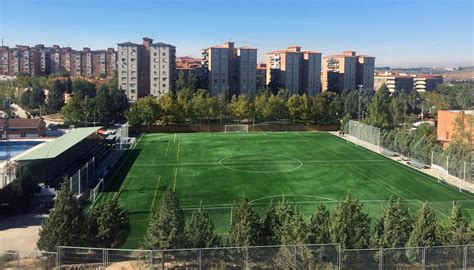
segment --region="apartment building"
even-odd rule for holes
[[[356,84],[357,86],[361,85],[365,89],[374,89],[374,83],[375,61],[375,57],[363,55],[359,55],[357,59],[358,60],[356,64]]]
[[[203,88],[207,87],[207,83],[205,86],[203,83],[204,81],[208,82],[207,81],[204,77],[205,72],[204,71],[202,67],[201,61],[202,60],[198,58],[194,58],[187,56],[183,56],[185,57],[176,57],[176,69],[177,73],[176,78],[178,78],[179,72],[183,74],[185,80],[189,80],[188,79],[191,73],[196,79],[197,80],[196,85],[197,88]]]
[[[317,52],[309,51],[304,51],[303,54],[303,76],[302,87],[303,93],[310,95],[308,96],[313,96],[321,92],[321,53]]]
[[[266,63],[259,63],[256,68],[257,72],[257,89],[260,89],[265,87],[266,85],[266,77],[267,67]]]
[[[123,90],[124,90],[130,102],[136,101],[140,97],[146,95],[144,87],[141,84],[142,80],[138,79],[142,74],[142,69],[144,69],[143,60],[143,45],[138,44],[130,42],[123,43],[119,43],[117,53],[118,51],[118,61],[117,65],[118,69],[118,87]]]
[[[201,56],[201,62],[205,77],[202,81],[202,86],[206,87],[212,96],[218,95],[222,93],[229,95],[240,94],[239,93],[253,95],[256,93],[256,61],[257,49],[248,47],[235,48],[233,42],[228,42],[221,46],[213,46],[202,50]]]
[[[236,59],[237,85],[238,94],[244,94],[250,96],[256,96],[257,92],[257,72],[256,68],[257,64],[257,49],[248,47],[241,47],[236,49],[237,55]]]
[[[176,50],[174,46],[169,44],[159,42],[151,45],[150,50],[150,95],[158,97],[164,94],[171,93],[175,92],[176,67],[176,63],[175,58]]]
[[[362,55],[358,56],[355,51],[345,51],[340,54],[325,56],[323,59],[322,86],[322,91],[328,91],[341,92],[347,90],[354,90],[358,88],[358,85],[362,85],[363,89],[374,89],[374,79],[375,57]]]
[[[13,70],[12,72],[11,57],[11,52],[7,46],[0,46],[0,75],[8,75],[12,74]]]
[[[406,74],[392,73],[387,72],[383,73],[374,75],[374,89],[377,90],[384,84],[386,85],[390,92],[411,92],[414,87],[414,76]]]
[[[440,75],[419,75],[414,78],[414,85],[415,89],[419,92],[433,91],[437,89],[438,85],[442,84],[443,82],[443,77]]]
[[[437,125],[437,140],[441,143],[444,148],[448,147],[452,139],[455,134],[456,121],[463,124],[464,130],[474,130],[474,110],[438,110]],[[471,134],[473,140],[474,142],[474,134]]]
[[[71,76],[94,77],[98,77],[102,75],[106,77],[111,77],[116,67],[116,54],[113,48],[100,51],[95,51],[85,48],[81,51],[75,51],[68,47],[62,48],[56,44],[51,47],[47,47],[42,44],[38,44],[33,47],[18,45],[14,48],[10,48],[6,46],[0,47],[0,73],[4,75],[12,76],[20,74],[37,75],[46,76],[52,74],[59,74],[64,71],[69,72]],[[105,61],[99,59],[94,57],[102,57]]]
[[[143,43],[139,44],[128,42],[118,44],[118,88],[124,90],[130,102],[134,102],[139,98],[145,96],[152,96],[159,97],[160,95],[174,91],[175,83],[176,64],[175,55],[175,47],[169,44],[161,43],[157,43],[153,44],[153,39],[147,38],[143,38]]]
[[[292,46],[285,50],[272,51],[266,55],[267,59],[266,68],[267,66],[266,79],[266,84],[275,87],[282,87],[288,89],[291,94],[304,94],[313,95],[320,92],[321,86],[320,76],[321,72],[321,53],[310,51],[301,51],[301,47],[297,46]]]

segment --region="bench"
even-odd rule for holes
[[[411,159],[411,160],[407,162],[410,165],[416,168],[421,169],[425,169],[427,165],[424,163],[418,160],[415,160]]]
[[[394,157],[397,156],[397,153],[392,151],[385,148],[383,148],[381,152],[382,154],[390,157]]]

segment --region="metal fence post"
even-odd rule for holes
[[[297,247],[298,246],[294,245],[294,269],[297,269]]]
[[[380,250],[379,259],[379,270],[383,270],[383,257],[384,259],[383,254],[383,250],[385,249],[381,248]]]
[[[338,268],[340,270],[341,270],[341,261],[342,251],[342,247],[340,243],[338,246],[337,260]]]
[[[57,252],[56,263],[56,267],[60,270],[61,268],[60,255],[61,257],[61,248],[62,247],[58,246],[56,252]]]
[[[199,253],[198,251],[199,257],[199,270],[202,270],[202,248],[199,248]]]
[[[249,250],[247,246],[245,248],[245,268],[246,270],[250,269],[249,264]]]
[[[153,252],[153,250],[150,250],[150,270],[153,270],[154,268]]]
[[[22,269],[20,267],[20,253],[17,249],[16,252],[16,266],[17,264],[16,268],[18,269]]]
[[[426,247],[423,247],[422,252],[422,269],[425,270],[426,268]]]
[[[467,269],[468,253],[468,247],[467,245],[463,247],[463,269]]]
[[[102,264],[105,269],[108,265],[107,258],[108,251],[107,249],[103,249],[102,252]]]

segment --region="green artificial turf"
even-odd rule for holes
[[[128,248],[138,248],[147,227],[151,211],[158,206],[161,196],[168,187],[175,188],[187,217],[201,202],[215,222],[218,233],[225,237],[229,229],[231,207],[243,194],[247,195],[256,209],[263,215],[268,204],[284,199],[298,206],[307,219],[321,201],[326,203],[331,209],[350,192],[357,198],[364,201],[365,208],[373,219],[379,214],[383,206],[391,196],[397,197],[414,214],[422,202],[429,202],[440,218],[445,218],[449,214],[453,201],[461,201],[464,213],[472,220],[474,216],[474,194],[463,193],[420,172],[350,143],[331,134],[319,132],[279,132],[263,133],[198,133],[176,134],[146,134],[141,137],[135,149],[127,152],[107,179],[105,191],[100,195],[98,202],[117,196],[129,214],[133,231],[123,247]]]

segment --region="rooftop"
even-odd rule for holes
[[[50,142],[43,144],[39,147],[30,152],[25,153],[25,155],[19,157],[16,159],[21,161],[28,160],[49,159],[54,158],[58,156],[70,148],[97,131],[101,127],[89,127],[85,128],[79,128],[75,129],[64,135]]]
[[[43,119],[39,118],[31,119],[12,118],[8,120],[8,124],[9,128],[19,129],[24,128],[37,128],[44,123]],[[0,126],[5,126],[6,122],[6,119],[0,119]]]

